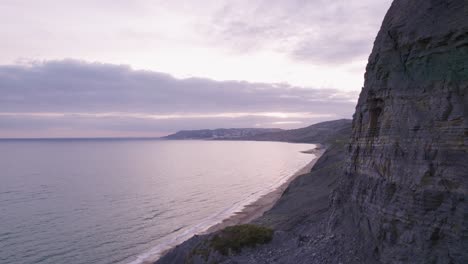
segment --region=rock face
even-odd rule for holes
[[[348,165],[340,186],[333,194],[331,205],[332,213],[329,223],[329,232],[341,233],[345,237],[352,235],[359,237],[366,262],[399,263],[468,263],[467,222],[468,210],[466,198],[468,175],[468,74],[468,0],[395,0],[387,14],[375,42],[365,74],[365,84],[360,96],[353,121],[353,131],[350,144]]]

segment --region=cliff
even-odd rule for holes
[[[388,11],[374,45],[365,74],[365,84],[359,99],[353,121],[353,131],[348,151],[349,155],[348,164],[341,185],[334,193],[332,200],[332,213],[329,224],[329,231],[341,233],[344,239],[350,236],[358,237],[367,260],[385,263],[468,263],[467,224],[467,202],[468,158],[467,153],[468,133],[467,129],[468,101],[466,94],[468,90],[468,2],[464,0],[416,0],[410,1],[396,0]]]
[[[293,181],[276,205],[253,223],[271,227],[276,231],[270,243],[225,256],[210,249],[209,242],[216,233],[195,237],[168,253],[158,263],[387,263],[468,263],[468,232],[467,228],[468,204],[466,200],[468,173],[468,100],[465,94],[468,90],[468,4],[466,0],[395,0],[388,12],[376,39],[366,70],[365,81],[355,112],[349,145],[345,148],[340,144],[331,144],[309,174],[304,175]]]

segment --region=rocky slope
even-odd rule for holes
[[[335,191],[332,202],[332,214],[329,225],[329,231],[359,237],[367,260],[385,263],[468,263],[467,221],[468,139],[468,99],[466,95],[468,91],[468,2],[464,0],[415,0],[411,1],[395,0],[388,12],[378,35],[366,70],[365,84],[360,96],[353,122],[353,133],[349,149],[349,162],[340,188]]]
[[[468,204],[466,199],[468,175],[468,100],[465,94],[468,90],[468,2],[464,0],[395,0],[387,14],[378,35],[366,70],[365,83],[356,108],[350,142],[345,151],[340,144],[332,144],[318,161],[310,173],[295,180],[275,206],[255,223],[272,227],[276,230],[272,243],[245,250],[240,253],[224,256],[203,247],[212,235],[198,236],[181,245],[161,259],[159,263],[311,263],[468,263]]]
[[[231,128],[229,129],[216,129],[212,130],[208,129],[198,130],[184,130],[161,138],[164,139],[178,139],[176,140],[185,139],[231,139],[236,139],[246,137],[250,137],[262,134],[281,131],[283,130],[276,128]]]

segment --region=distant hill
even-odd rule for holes
[[[303,128],[266,133],[238,138],[244,140],[267,141],[281,141],[303,143],[318,143],[327,144],[339,141],[347,142],[351,133],[351,126],[352,120],[348,119],[341,119],[338,120],[323,122]]]
[[[278,141],[304,143],[314,143],[329,144],[337,142],[347,142],[351,133],[351,125],[352,121],[348,119],[341,119],[339,120],[329,121],[323,122],[302,128],[289,130],[284,130],[276,128],[242,128],[220,129],[208,130],[210,129],[196,130],[185,130],[163,137],[162,139],[178,140],[185,139],[194,139],[215,140],[219,139],[230,140],[242,140],[265,141]]]
[[[279,132],[284,130],[277,128],[230,128],[228,129],[216,129],[212,130],[208,129],[198,130],[183,130],[173,134],[161,138],[164,139],[175,140],[188,139],[231,139],[235,139],[247,137],[250,137],[267,133]]]

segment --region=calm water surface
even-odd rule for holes
[[[155,257],[163,250],[190,237],[227,217],[282,183],[288,177],[309,162],[313,156],[299,152],[310,149],[315,145],[271,142],[120,140],[0,140],[0,263],[99,263],[140,263],[145,259]]]

